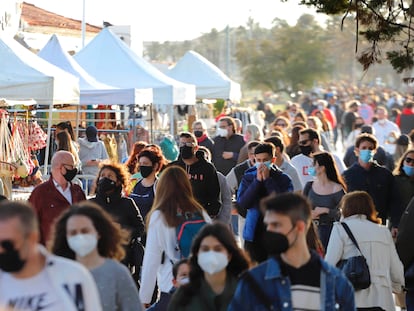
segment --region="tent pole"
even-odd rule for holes
[[[175,131],[174,124],[174,105],[170,105],[170,133],[173,137],[175,137],[174,132]]]
[[[51,135],[52,118],[53,110],[53,101],[50,105],[49,110],[48,126],[47,135],[47,141],[45,155],[44,166],[44,170],[43,175],[47,175],[48,174],[49,156],[50,151]]]
[[[76,142],[79,136],[79,127],[80,123],[79,125],[80,117],[80,105],[77,105],[76,112],[76,125],[75,123],[76,129],[75,133],[76,137]]]

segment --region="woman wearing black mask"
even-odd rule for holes
[[[165,159],[160,148],[157,146],[151,146],[143,149],[138,155],[138,165],[137,170],[141,173],[142,177],[134,187],[130,196],[135,202],[139,209],[145,222],[146,217],[152,206],[154,199],[156,184],[158,179],[157,176],[166,163]]]
[[[124,261],[124,263],[130,267],[135,265],[135,268],[139,268],[132,252],[136,243],[140,239],[144,232],[144,223],[141,214],[134,201],[130,198],[124,196],[123,191],[127,186],[129,179],[129,175],[124,165],[116,163],[106,163],[101,166],[96,183],[96,197],[89,200],[94,201],[113,217],[114,221],[120,224],[122,228],[127,230],[130,234],[130,247],[127,248],[127,255]]]

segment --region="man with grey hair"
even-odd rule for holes
[[[51,161],[51,175],[49,180],[35,187],[30,196],[29,201],[32,205],[37,215],[40,226],[40,241],[43,245],[48,241],[50,228],[55,219],[72,204],[86,199],[85,195],[81,187],[71,183],[72,179],[76,176],[77,172],[76,166],[73,155],[67,151],[57,151],[54,155]]]
[[[40,310],[49,311],[56,310],[79,311],[98,311],[102,310],[98,292],[93,278],[86,268],[74,261],[49,254],[44,247],[38,244],[39,236],[38,223],[33,209],[26,203],[14,201],[0,203],[0,310]]]

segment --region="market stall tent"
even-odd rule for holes
[[[185,83],[194,84],[196,87],[196,96],[200,99],[229,99],[236,102],[239,102],[241,98],[241,89],[240,84],[233,81],[215,65],[198,53],[194,51],[188,51],[175,65],[167,74],[171,77],[177,80]]]
[[[6,37],[0,37],[0,97],[12,100],[21,100],[34,99],[38,104],[51,106],[55,104],[79,104],[79,83],[77,78],[42,59],[21,45],[12,38]]]
[[[8,37],[0,37],[0,97],[10,100],[24,100],[33,99],[40,105],[46,105],[49,107],[48,128],[48,139],[50,139],[52,120],[52,110],[54,105],[63,104],[79,105],[79,79],[44,60],[25,48],[12,38]],[[50,144],[47,142],[46,151],[46,167],[49,153]]]
[[[152,95],[152,89],[120,88],[111,86],[100,82],[83,69],[70,54],[63,49],[57,36],[56,35],[52,35],[47,44],[39,51],[38,56],[60,68],[67,72],[68,72],[79,78],[80,96],[80,103],[83,105],[132,105],[139,104],[143,105],[147,104],[151,104],[153,100]]]
[[[135,53],[121,40],[112,32],[108,28],[104,28],[91,42],[80,51],[74,55],[75,60],[90,74],[101,82],[121,88],[153,88],[153,103],[156,105],[190,105],[195,103],[195,86],[177,81],[165,75],[154,67],[144,59]]]

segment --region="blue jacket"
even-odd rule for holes
[[[273,192],[280,193],[293,191],[293,185],[289,176],[285,174],[279,169],[276,166],[272,165],[269,178],[263,181],[257,181],[257,167],[252,167],[247,170],[243,176],[242,180],[238,189],[237,198],[237,202],[242,209],[247,209],[247,212],[245,226],[243,232],[243,238],[247,241],[253,242],[255,230],[261,213],[259,207],[259,203],[261,199],[269,195]]]
[[[321,311],[341,310],[348,311],[356,310],[354,298],[354,291],[352,285],[340,271],[329,264],[319,257],[321,262],[321,283],[320,287],[321,305]],[[256,281],[261,287],[261,289],[273,302],[273,310],[282,310],[287,311],[292,310],[292,303],[290,285],[290,281],[288,277],[282,275],[279,263],[277,259],[273,257],[252,269],[248,272]],[[228,311],[253,310],[269,310],[257,296],[251,288],[246,278],[242,278],[239,282],[232,301],[229,306]]]

